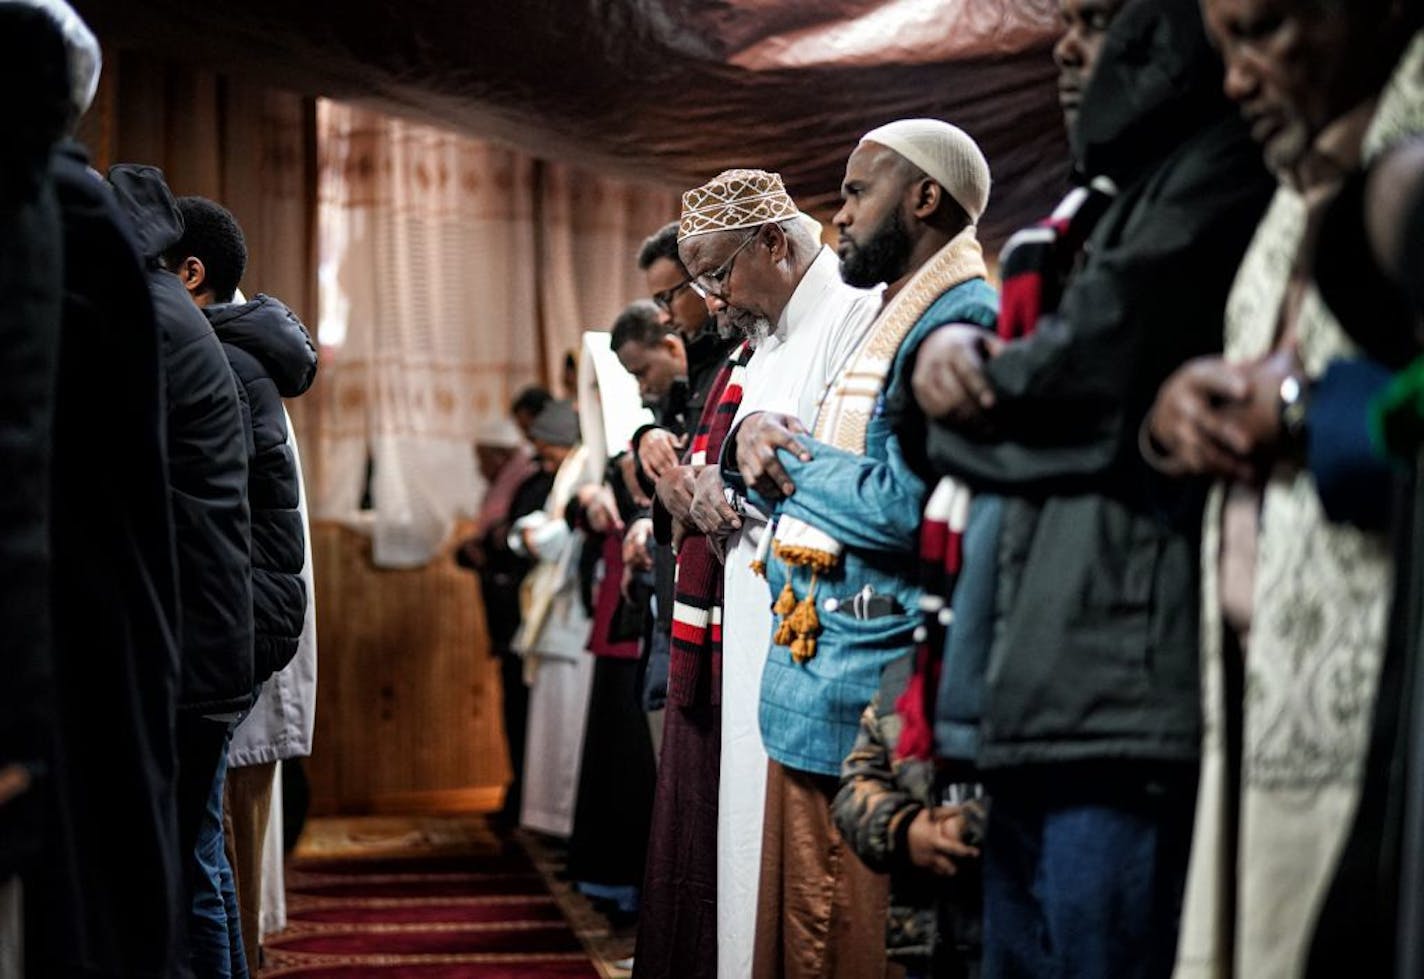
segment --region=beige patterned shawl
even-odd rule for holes
[[[863,340],[850,355],[822,397],[813,433],[819,441],[861,456],[866,452],[868,428],[902,342],[936,301],[953,287],[987,274],[975,228],[971,225],[941,248],[883,309]],[[821,529],[787,514],[777,519],[774,532],[765,534],[753,569],[764,575],[768,548],[788,566],[809,568],[813,572],[805,595],[797,597],[790,576],[772,609],[780,618],[773,641],[789,647],[796,662],[805,662],[815,656],[820,624],[815,602],[818,575],[836,566],[844,550],[840,542]]]
[[[855,454],[865,454],[868,427],[902,342],[931,306],[948,290],[973,279],[988,277],[975,227],[971,226],[952,239],[925,264],[887,305],[823,394],[812,435],[819,441]],[[773,546],[776,556],[792,564],[825,570],[836,565],[842,550],[840,543],[815,527],[785,515],[777,523]]]
[[[1218,563],[1223,492],[1218,486],[1205,515],[1203,555],[1202,673],[1205,722],[1201,784],[1176,975],[1181,979],[1289,977],[1301,974],[1314,924],[1356,809],[1385,637],[1392,571],[1385,540],[1326,520],[1309,473],[1282,468],[1265,487],[1260,516],[1252,627],[1245,674],[1238,865],[1227,865],[1229,823]],[[1226,312],[1226,357],[1250,361],[1269,353],[1305,228],[1306,206],[1298,192],[1281,187],[1243,261]],[[1416,38],[1379,105],[1364,143],[1367,160],[1406,134],[1424,132],[1424,43]],[[1354,347],[1312,286],[1303,301],[1297,324],[1298,353],[1309,376],[1318,377],[1332,359],[1354,355]]]

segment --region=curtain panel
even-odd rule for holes
[[[244,293],[267,292],[288,304],[317,335],[323,357],[314,388],[288,406],[301,439],[313,519],[337,519],[371,532],[376,563],[402,568],[426,563],[483,491],[473,458],[472,441],[481,423],[504,414],[519,388],[537,382],[557,391],[564,356],[587,329],[607,329],[623,306],[644,293],[635,257],[643,239],[679,213],[676,192],[610,178],[357,105],[307,98],[187,65],[124,50],[106,50],[100,91],[79,132],[100,172],[121,161],[161,166],[175,194],[209,196],[232,211],[244,229],[250,253]],[[360,508],[369,487],[371,510]]]
[[[349,520],[359,512],[370,461],[370,523],[374,560],[380,566],[405,567],[428,562],[460,516],[472,513],[482,490],[471,449],[481,423],[503,415],[521,386],[558,379],[563,357],[585,329],[606,329],[623,305],[644,293],[635,258],[642,239],[677,214],[676,195],[661,189],[650,190],[537,160],[509,149],[348,104],[321,101],[317,113],[321,372],[315,433],[303,433],[323,458],[312,512],[321,517]]]

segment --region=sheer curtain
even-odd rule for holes
[[[676,214],[676,195],[666,190],[640,188],[538,161],[508,149],[346,104],[323,101],[317,107],[320,336],[323,356],[313,431],[302,434],[320,456],[312,504],[314,516],[349,520],[358,514],[370,469],[372,556],[381,567],[417,566],[432,558],[460,515],[471,512],[481,489],[471,450],[480,423],[503,414],[520,386],[557,377],[562,356],[584,329],[606,327],[624,304],[641,294],[635,254],[643,238]]]
[[[646,295],[641,273],[636,268],[636,254],[646,237],[679,214],[678,194],[595,176],[563,164],[543,163],[539,165],[537,230],[539,249],[538,281],[542,326],[546,337],[545,356],[550,378],[558,376],[564,351],[578,348],[582,331],[608,329],[617,313],[632,300]]]

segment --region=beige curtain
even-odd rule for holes
[[[503,413],[518,388],[539,381],[557,392],[562,360],[586,328],[606,329],[624,304],[643,293],[635,257],[642,239],[678,213],[677,197],[666,189],[640,187],[532,158],[508,149],[351,105],[307,98],[126,50],[106,50],[100,91],[79,132],[100,171],[117,162],[151,163],[163,168],[175,193],[208,196],[232,210],[247,234],[250,264],[241,286],[248,295],[266,291],[288,303],[319,337],[322,359],[314,389],[288,406],[306,451],[303,460],[314,519],[337,519],[371,529],[378,564],[411,567],[426,561],[481,492],[470,445],[480,422]],[[360,515],[369,459],[373,461],[373,513]]]
[[[481,490],[470,445],[481,422],[504,414],[511,398],[524,384],[556,378],[562,355],[588,326],[606,327],[624,304],[641,294],[635,253],[643,238],[676,214],[676,198],[536,161],[513,151],[351,105],[323,101],[318,105],[320,338],[323,355],[315,431],[302,435],[321,457],[313,499],[314,516],[348,520],[358,513],[371,459],[373,559],[381,566],[415,566],[430,560],[461,514],[471,512]]]
[[[635,263],[643,239],[679,214],[679,196],[662,188],[652,188],[599,177],[562,164],[543,163],[539,166],[537,231],[539,247],[538,280],[548,376],[557,379],[564,352],[579,348],[581,334],[587,330],[607,330],[617,313],[631,301],[646,295],[646,288]]]

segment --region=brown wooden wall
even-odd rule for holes
[[[472,574],[456,567],[447,552],[423,569],[404,571],[376,570],[369,561],[370,539],[356,531],[328,521],[312,523],[319,642],[318,699],[314,750],[308,764],[314,814],[492,809],[500,804],[508,770],[500,722],[500,690],[497,663],[488,655],[477,583]]]

